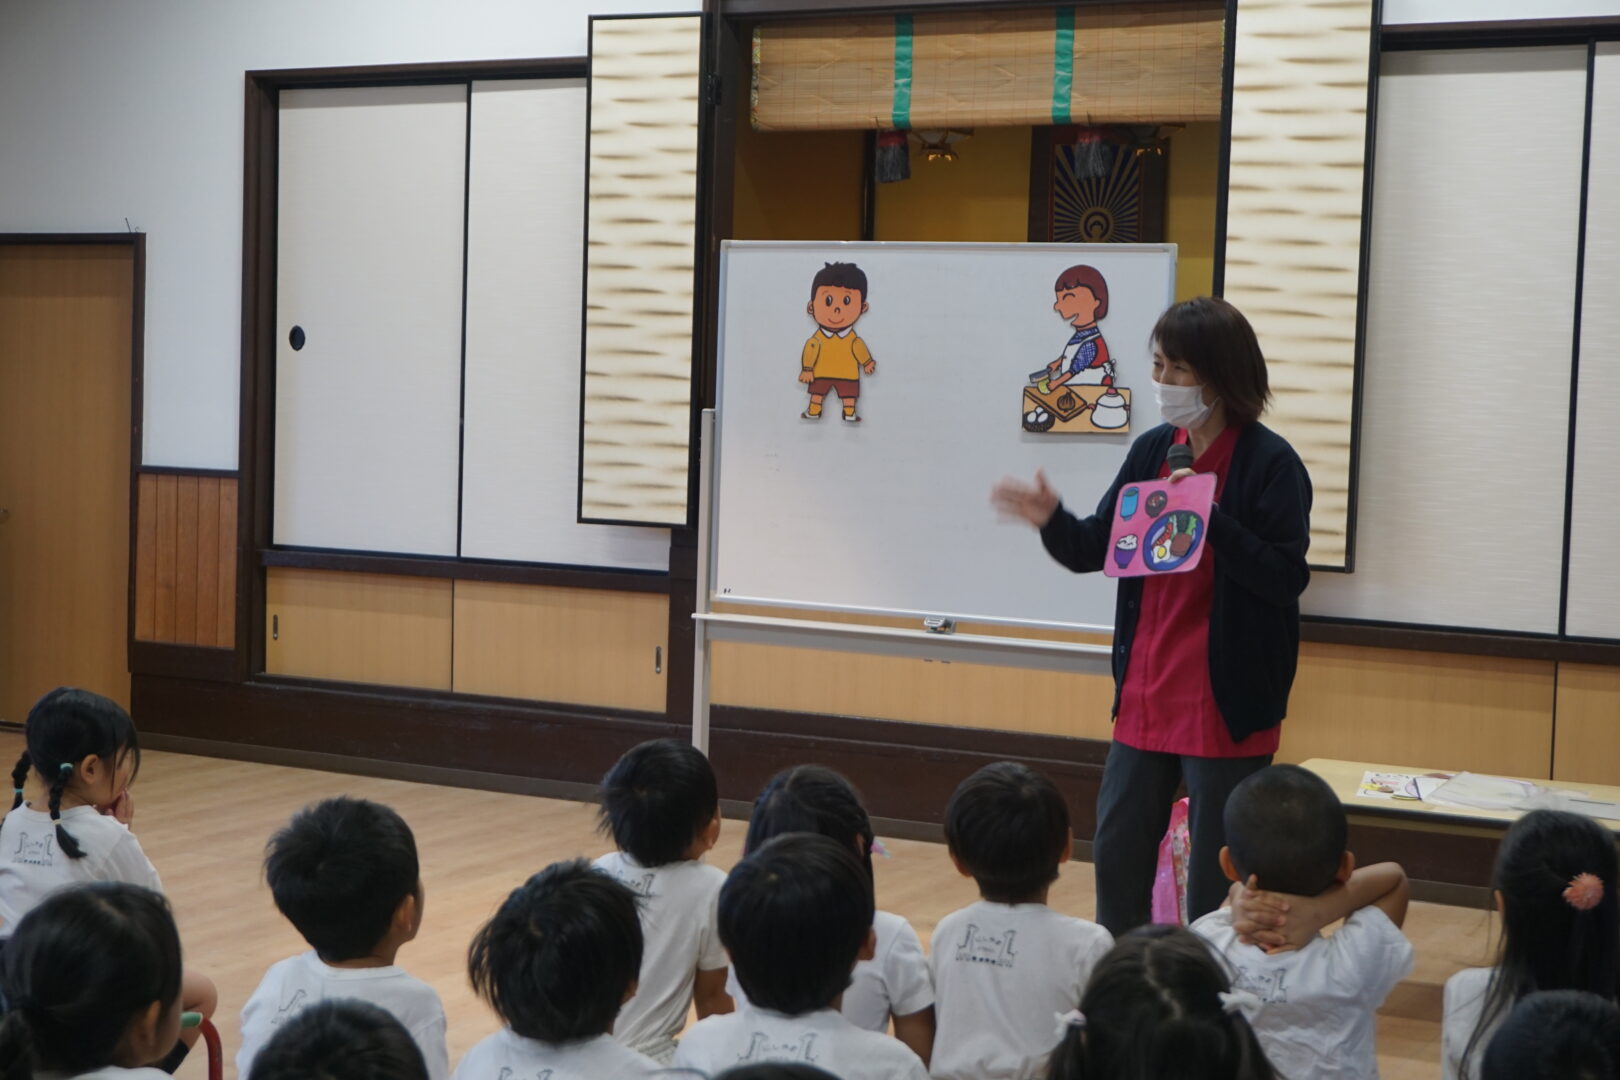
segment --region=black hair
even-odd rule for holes
[[[874,924],[873,881],[849,847],[823,835],[791,832],[771,839],[736,863],[721,890],[718,905],[718,930],[744,993],[753,1005],[794,1016],[826,1008],[848,988],[855,964]]]
[[[1002,903],[1028,902],[1058,878],[1060,864],[1068,859],[1072,842],[1068,805],[1046,775],[1016,762],[998,762],[980,769],[958,785],[946,808],[944,830],[948,849],[972,874],[984,899]]]
[[[863,301],[869,300],[867,275],[855,264],[846,262],[829,262],[815,274],[812,284],[811,299],[814,300],[817,291],[824,287],[840,288],[859,291]]]
[[[335,999],[312,1004],[281,1024],[254,1059],[248,1076],[241,1080],[427,1080],[428,1072],[421,1050],[404,1026],[390,1012],[360,999]]]
[[[1342,804],[1330,786],[1315,774],[1294,764],[1272,765],[1246,777],[1230,794],[1224,809],[1224,830],[1230,857],[1243,880],[1254,874],[1261,889],[1300,896],[1315,896],[1334,884],[1347,847],[1347,819]]]
[[[1225,1011],[1219,995],[1232,989],[1227,971],[1198,936],[1181,927],[1147,926],[1124,935],[1094,969],[1080,1003],[1084,1026],[1070,1026],[1049,1059],[1048,1080],[1272,1080],[1276,1076],[1242,1010]]]
[[[1560,990],[1531,993],[1519,1002],[1494,1036],[1484,1054],[1480,1080],[1614,1080],[1620,1076],[1620,1009],[1614,1002],[1584,991]]]
[[[1461,1062],[1461,1074],[1470,1074],[1469,1063],[1484,1051],[1484,1038],[1515,1003],[1536,990],[1586,990],[1614,1002],[1620,985],[1620,907],[1617,903],[1617,855],[1614,835],[1587,816],[1562,811],[1534,810],[1518,819],[1507,831],[1498,850],[1493,885],[1502,895],[1502,930],[1499,953],[1487,985],[1479,1021],[1468,1041]],[[1596,877],[1596,888],[1584,894],[1596,902],[1586,910],[1578,906],[1582,897],[1571,888],[1576,878],[1584,873]]]
[[[4,952],[4,988],[8,1009],[0,1025],[0,1079],[29,1080],[36,1071],[76,1075],[112,1065],[128,1030],[156,1001],[164,1014],[179,1006],[182,971],[180,939],[167,902],[161,894],[124,882],[97,882],[67,888],[50,895],[18,922]]]
[[[757,849],[774,836],[794,832],[815,833],[829,837],[855,852],[870,877],[872,873],[872,848],[875,836],[869,817],[856,790],[846,778],[832,769],[815,765],[801,765],[786,769],[773,776],[753,803],[744,848],[745,853]]]
[[[472,986],[516,1035],[549,1043],[561,1043],[610,1033],[625,997],[640,972],[644,944],[636,897],[626,886],[580,859],[552,864],[511,893],[494,916],[480,929],[469,948],[468,961]]]
[[[691,743],[672,738],[644,742],[624,754],[603,778],[600,788],[600,828],[611,834],[617,846],[644,867],[652,868],[681,860],[718,811],[717,782],[708,758]]]
[[[63,853],[74,859],[85,857],[82,848],[61,824],[60,799],[83,761],[95,754],[108,769],[116,769],[126,755],[133,754],[137,773],[141,756],[133,720],[124,708],[110,699],[82,689],[59,687],[39,698],[26,717],[26,749],[12,770],[14,797],[12,811],[23,803],[23,788],[30,770],[38,772],[49,788],[49,812],[54,825],[57,844]]]
[[[327,799],[302,809],[270,839],[266,849],[265,876],[277,907],[326,963],[336,963],[368,956],[388,933],[399,906],[408,897],[420,894],[420,869],[413,833],[398,813],[386,805],[346,796]]]
[[[713,1080],[839,1080],[835,1076],[813,1065],[798,1063],[777,1063],[769,1062],[736,1066],[717,1075]]]

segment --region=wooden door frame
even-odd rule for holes
[[[88,246],[129,247],[132,259],[130,368],[131,389],[130,448],[128,488],[129,507],[128,544],[129,565],[126,598],[126,665],[133,677],[132,653],[134,649],[138,483],[142,460],[144,359],[144,333],[146,236],[144,232],[130,231],[123,233],[0,233],[0,247],[43,246]]]

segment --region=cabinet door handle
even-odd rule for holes
[[[662,674],[662,646],[655,646],[655,674]]]
[[[279,640],[279,614],[272,614],[272,640]]]

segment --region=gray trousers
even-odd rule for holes
[[[1244,778],[1270,764],[1272,755],[1240,758],[1210,758],[1141,751],[1114,740],[1108,754],[1098,801],[1093,854],[1097,901],[1097,921],[1116,936],[1151,921],[1151,900],[1159,847],[1179,785],[1185,780],[1189,798],[1188,916],[1192,920],[1221,906],[1230,885],[1219,867],[1219,853],[1224,843],[1223,811],[1228,795]]]

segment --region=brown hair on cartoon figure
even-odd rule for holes
[[[1085,288],[1093,294],[1097,302],[1094,318],[1098,320],[1107,317],[1109,304],[1107,284],[1101,272],[1090,266],[1081,264],[1069,267],[1060,274],[1054,285],[1054,291],[1061,294],[1079,288]]]

